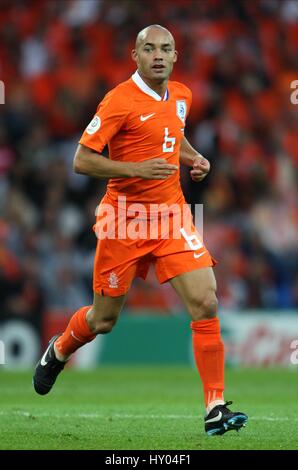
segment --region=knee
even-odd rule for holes
[[[215,292],[211,291],[210,292],[206,292],[202,298],[196,298],[192,300],[190,308],[190,312],[191,316],[194,321],[200,320],[209,319],[216,317],[218,309],[218,301]]]
[[[113,328],[117,321],[118,315],[115,314],[105,315],[106,316],[98,315],[93,309],[87,317],[87,321],[89,325],[90,328],[94,334],[106,334],[112,331]]]

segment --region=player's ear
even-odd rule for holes
[[[178,57],[178,53],[175,49],[174,54],[174,60],[173,61],[174,63],[177,62]]]
[[[137,53],[136,49],[133,49],[131,53],[131,56],[134,61],[137,62]]]

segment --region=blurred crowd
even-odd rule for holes
[[[203,183],[193,183],[186,168],[182,172],[182,184],[188,202],[204,204],[204,241],[219,263],[215,270],[221,307],[229,309],[258,309],[293,308],[298,305],[297,240],[298,209],[295,173],[298,161],[298,106],[291,103],[291,82],[298,79],[298,0],[150,0],[2,0],[0,8],[0,79],[5,83],[5,104],[0,106],[0,271],[1,315],[38,316],[41,311],[72,311],[92,302],[92,268],[96,239],[92,231],[95,209],[105,190],[104,182],[73,174],[72,162],[78,139],[93,115],[98,103],[107,91],[130,76],[134,69],[130,54],[137,32],[149,24],[158,23],[168,28],[174,35],[179,56],[172,78],[187,84],[193,92],[193,105],[188,122],[187,137],[200,152],[211,161],[212,171]],[[128,306],[177,314],[182,306],[168,284],[160,287],[151,271],[147,282],[136,280],[128,298]]]

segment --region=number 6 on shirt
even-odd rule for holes
[[[174,147],[176,140],[176,138],[174,137],[168,137],[169,131],[168,132],[168,127],[165,128],[165,133],[164,137],[163,146],[162,145],[163,152],[172,152],[174,151]],[[170,144],[170,146],[167,146],[167,144]]]

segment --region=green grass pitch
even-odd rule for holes
[[[298,449],[297,431],[298,417],[297,390],[297,370],[263,369],[228,369],[226,375],[227,388],[224,398],[234,400],[232,409],[246,412],[249,417],[248,425],[238,433],[231,431],[222,436],[206,437],[203,427],[203,407],[201,386],[195,369],[183,367],[103,367],[92,371],[85,372],[68,369],[63,372],[51,393],[44,397],[36,395],[31,385],[31,373],[0,370],[0,395],[1,399],[0,418],[0,449],[113,449],[130,450],[145,449],[149,450],[168,449],[192,450],[217,449]]]

